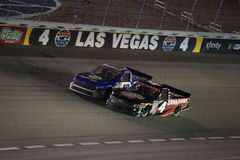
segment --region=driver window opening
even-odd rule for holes
[[[130,82],[130,73],[125,73],[123,76],[121,81],[124,82]]]

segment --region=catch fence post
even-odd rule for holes
[[[139,14],[136,26],[136,29],[138,29],[140,20],[143,12],[143,10],[145,3],[146,0],[143,0],[142,6]]]
[[[105,22],[108,11],[111,0],[108,0],[108,1],[105,13],[103,19],[102,26],[106,25],[105,24]]]
[[[42,19],[43,11],[45,3],[45,0],[42,0],[42,2],[41,13],[38,20],[40,22]]]

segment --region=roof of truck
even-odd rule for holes
[[[162,84],[161,86],[161,84],[150,81],[146,81],[138,80],[140,81],[136,81],[136,84],[138,82],[144,84],[151,85],[149,86],[155,87],[161,89]]]
[[[113,68],[117,70],[122,71],[127,70],[127,68],[125,67],[114,64],[102,64],[102,65]]]

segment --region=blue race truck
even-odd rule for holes
[[[134,84],[135,81],[139,81],[140,80],[144,81],[148,81],[152,79],[152,76],[143,73],[135,70],[128,67],[124,67],[113,64],[100,64],[97,68],[90,72],[79,73],[75,74],[73,81],[70,84],[69,89],[73,91],[87,96],[105,99],[108,99],[111,93],[113,88],[122,88],[129,87]]]

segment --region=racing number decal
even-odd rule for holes
[[[120,82],[113,88],[127,88],[131,86],[131,83],[129,82]]]
[[[38,42],[41,42],[43,46],[44,45],[48,45],[47,44],[49,40],[49,36],[50,30],[48,29],[46,29],[40,36],[38,40]]]
[[[125,88],[130,87],[130,82],[121,82],[120,84],[120,88]]]
[[[125,84],[124,83],[123,88],[127,88],[130,87],[130,84]]]
[[[180,49],[183,51],[187,51],[188,47],[189,39],[191,38],[187,37],[182,41],[182,42],[180,46]]]
[[[161,112],[158,113],[163,113],[164,109],[165,110],[167,103],[168,102],[162,100],[160,101],[155,101],[153,105],[152,104],[152,108],[150,112],[152,114],[156,114],[157,110]]]
[[[158,110],[161,112],[159,113],[163,113],[164,109],[165,110],[167,102],[166,101],[161,104],[160,102]]]

